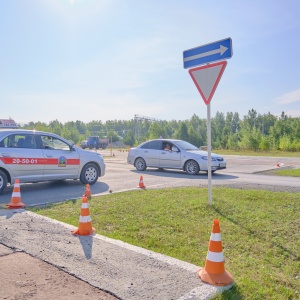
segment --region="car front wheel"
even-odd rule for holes
[[[199,166],[197,162],[193,160],[189,160],[189,162],[188,160],[185,166],[185,169],[186,173],[190,175],[194,175],[198,174],[200,170]]]
[[[83,168],[81,172],[80,179],[80,181],[84,184],[89,184],[91,185],[98,181],[99,173],[98,167],[95,164],[91,163],[90,163],[83,167]]]
[[[8,180],[6,175],[1,169],[0,171],[0,193],[6,188]]]
[[[143,171],[147,168],[145,160],[142,158],[138,158],[135,162],[135,166],[138,171]]]

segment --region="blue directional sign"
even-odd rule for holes
[[[228,59],[232,56],[232,41],[230,37],[226,39],[222,40],[187,50],[183,51],[183,63],[185,69],[204,64],[212,62],[221,60]]]

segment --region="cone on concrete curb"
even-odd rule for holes
[[[80,211],[79,223],[78,227],[76,230],[72,231],[72,233],[77,235],[81,235],[85,236],[94,234],[96,230],[92,226],[89,209],[88,205],[88,201],[86,196],[83,196],[82,198],[81,213]]]
[[[16,179],[14,184],[13,191],[11,199],[11,202],[8,204],[6,204],[7,208],[11,209],[15,209],[22,208],[26,205],[25,204],[21,202],[20,184],[19,179]]]
[[[144,188],[143,189],[147,187],[145,186],[143,180],[143,176],[140,176],[140,178],[139,185],[136,187],[140,188]]]
[[[86,196],[89,200],[91,198],[92,194],[91,193],[90,186],[91,185],[87,184],[86,183],[85,190],[84,196]]]
[[[201,280],[207,283],[217,286],[224,286],[232,284],[234,282],[233,278],[231,274],[225,270],[224,259],[222,249],[221,233],[220,232],[219,220],[215,219],[212,227],[212,231],[209,243],[208,251],[204,268],[200,269],[197,273]]]

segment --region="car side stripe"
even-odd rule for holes
[[[0,157],[0,159],[3,163],[8,165],[12,164],[31,165],[35,164],[36,165],[56,165],[59,163],[57,158],[31,158],[25,157],[27,158],[19,157],[14,158],[8,157]],[[66,161],[66,165],[79,165],[80,163],[80,159],[67,159]]]

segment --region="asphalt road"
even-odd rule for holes
[[[142,172],[138,172],[132,165],[128,165],[126,161],[127,153],[118,151],[111,152],[115,156],[110,156],[110,151],[102,152],[105,157],[106,167],[107,167],[105,176],[99,179],[97,183],[90,187],[92,194],[106,194],[112,192],[118,192],[137,188],[141,174],[146,188],[157,188],[187,186],[198,186],[207,187],[208,181],[208,177],[206,173],[202,172],[195,176],[188,175],[182,171],[176,170],[171,170],[159,171],[154,168],[149,168]],[[227,163],[227,169],[216,172],[212,177],[212,186],[227,186],[237,188],[266,189],[277,191],[283,191],[300,192],[300,182],[299,178],[264,175],[265,170],[278,169],[277,164],[279,161],[285,167],[296,167],[300,168],[300,158],[249,157],[243,156],[225,156]],[[29,184],[21,184],[21,192],[22,202],[28,206],[59,202],[71,199],[81,198],[84,192],[84,187],[79,181],[73,180],[67,180],[63,181],[49,182]],[[0,196],[0,207],[10,202],[13,187],[9,186]]]

